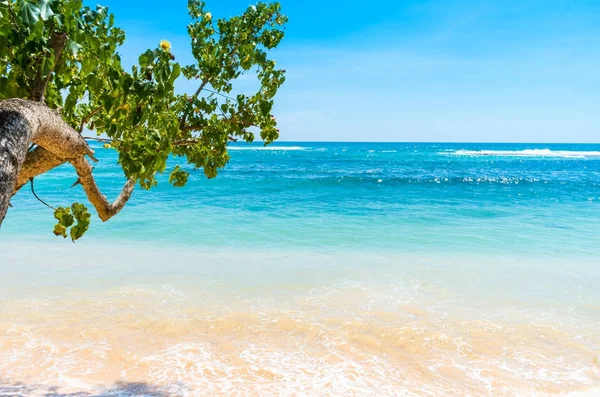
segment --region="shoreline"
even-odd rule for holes
[[[396,250],[331,249],[275,248],[256,247],[252,248],[194,247],[187,245],[165,245],[161,247],[151,243],[114,242],[96,241],[76,244],[30,241],[2,240],[0,244],[0,286],[8,297],[20,291],[27,296],[44,296],[50,291],[60,294],[61,288],[72,292],[102,290],[113,287],[158,287],[170,285],[183,291],[193,291],[198,286],[214,288],[213,293],[225,296],[234,288],[240,296],[250,299],[261,297],[261,289],[281,293],[282,298],[292,298],[316,288],[326,287],[346,282],[363,282],[373,288],[392,284],[411,285],[435,300],[454,300],[455,305],[474,309],[495,310],[509,307],[561,312],[565,315],[592,316],[590,321],[600,321],[600,292],[597,288],[600,278],[597,272],[597,260],[566,258],[539,258],[515,254],[501,257],[489,254],[405,252]]]

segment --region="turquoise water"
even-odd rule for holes
[[[403,260],[357,263],[350,268],[368,272],[368,277],[384,279],[393,273],[431,281],[441,273],[444,284],[460,293],[471,292],[474,299],[487,301],[489,292],[531,303],[539,301],[551,307],[580,304],[582,290],[586,299],[600,298],[600,164],[600,145],[496,144],[316,143],[277,143],[270,146],[239,144],[231,146],[231,162],[215,179],[207,180],[201,171],[194,171],[187,186],[173,189],[163,175],[158,186],[148,192],[138,188],[122,212],[105,224],[94,217],[88,234],[77,244],[52,236],[53,212],[34,198],[28,185],[16,196],[0,233],[3,241],[53,244],[69,253],[106,245],[130,247],[123,259],[141,255],[135,251],[171,248],[175,251],[288,252],[291,259],[275,263],[267,275],[253,270],[237,284],[262,283],[266,277],[275,285],[316,277],[328,281],[332,274],[347,274],[350,269],[349,260],[336,260],[324,270],[317,264],[296,264],[294,258],[313,252],[333,253],[339,257],[374,254]],[[63,166],[35,180],[36,194],[53,206],[86,200],[80,187],[70,188],[75,179],[72,167]],[[108,197],[115,198],[124,184],[113,150],[97,147],[96,179]],[[245,272],[243,254],[219,266],[228,269],[230,283]],[[421,261],[437,270],[416,275],[415,261]],[[474,277],[478,282],[464,284],[464,275]],[[596,306],[584,309],[597,319]],[[518,278],[520,288],[509,288]],[[558,287],[566,293],[554,293]]]
[[[600,382],[600,367],[596,363],[600,349],[600,145],[511,144],[285,143],[268,146],[239,144],[231,146],[231,162],[213,181],[194,171],[186,188],[170,188],[165,175],[151,192],[137,189],[122,212],[105,224],[94,218],[89,233],[75,244],[52,235],[52,211],[35,199],[26,185],[16,197],[0,232],[0,307],[5,315],[0,321],[0,385],[22,382],[25,373],[33,391],[52,385],[72,392],[108,389],[116,382],[141,380],[171,393],[174,387],[187,387],[185,396],[211,389],[210,395],[231,395],[230,384],[242,395],[275,395],[286,392],[313,395],[507,395],[586,390]],[[71,188],[76,176],[68,165],[35,179],[36,194],[53,207],[86,200],[80,187]],[[96,178],[108,198],[115,198],[124,182],[114,151],[97,147]],[[106,353],[93,359],[83,353],[90,346]],[[136,395],[134,390],[116,388],[117,395]]]
[[[232,148],[230,165],[214,180],[206,180],[200,170],[194,173],[185,188],[171,188],[163,177],[157,188],[147,191],[137,190],[121,214],[106,224],[95,219],[86,240],[122,239],[223,247],[283,248],[288,247],[384,249],[405,252],[469,252],[547,256],[571,256],[596,258],[600,252],[600,145],[447,144],[278,143],[265,149],[259,145],[237,145]],[[5,238],[18,235],[49,236],[53,222],[52,212],[34,199],[27,186],[15,199],[1,233]],[[75,179],[72,168],[65,166],[35,180],[37,194],[54,207],[85,199],[80,188],[69,188]],[[123,183],[113,150],[99,148],[95,175],[108,197],[115,197]]]

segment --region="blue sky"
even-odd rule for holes
[[[463,1],[459,0],[414,1],[382,0],[359,1],[351,0],[281,0],[283,9],[290,19],[284,40],[274,55],[278,65],[287,70],[287,80],[278,97],[275,112],[280,124],[282,141],[439,141],[516,142],[600,142],[600,0]],[[186,0],[157,1],[153,0],[99,0],[115,14],[117,24],[128,32],[126,44],[121,51],[125,62],[131,62],[148,47],[155,47],[161,39],[170,40],[179,61],[191,63],[186,26],[188,22]],[[214,17],[226,17],[243,12],[252,0],[208,0],[207,4]],[[181,90],[194,91],[196,82],[182,85]]]

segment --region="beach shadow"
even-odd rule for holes
[[[63,393],[54,387],[46,387],[38,385],[30,385],[22,383],[17,383],[8,385],[0,380],[0,397],[24,397],[32,395],[48,397],[124,397],[128,396],[143,397],[168,397],[170,394],[161,389],[160,387],[138,382],[128,383],[130,382],[118,382],[112,387],[101,392],[85,392]]]

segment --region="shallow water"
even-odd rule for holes
[[[51,236],[52,215],[24,189],[14,200],[0,237],[0,395],[32,395],[81,393],[85,395],[209,395],[538,395],[577,392],[592,396],[600,381],[600,235],[600,146],[586,145],[349,144],[293,143],[263,150],[258,146],[240,146],[232,151],[232,164],[216,180],[206,181],[199,175],[184,189],[169,189],[164,182],[153,192],[138,191],[122,213],[106,225],[94,220],[89,236],[75,244]],[[74,172],[66,166],[35,182],[37,194],[56,206],[82,197],[80,190],[71,188]],[[99,149],[100,162],[95,171],[109,196],[118,191],[111,151]]]

